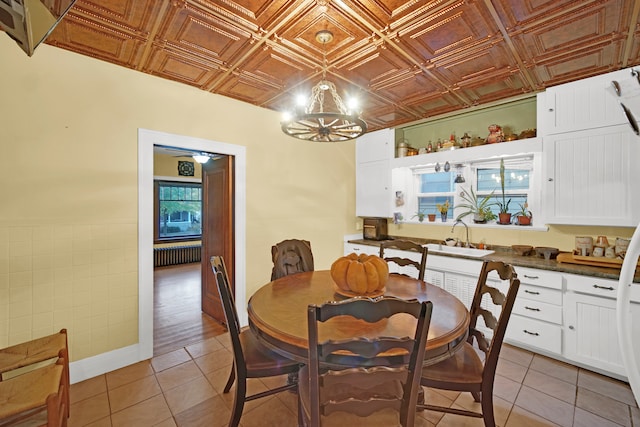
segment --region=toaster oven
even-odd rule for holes
[[[363,218],[363,238],[369,240],[384,240],[388,238],[387,231],[387,218],[370,217],[368,218]]]

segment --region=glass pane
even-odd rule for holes
[[[159,238],[192,237],[200,238],[202,232],[201,227],[201,213],[202,209],[201,196],[201,184],[187,184],[161,183],[158,190],[159,198]]]
[[[440,214],[436,207],[437,204],[443,205],[447,201],[449,202],[449,206],[448,215],[450,219],[453,214],[452,208],[453,206],[453,196],[432,196],[428,197],[418,197],[418,207],[419,211],[426,214],[435,213],[439,218]]]
[[[478,192],[489,192],[494,191],[501,194],[500,173],[499,167],[494,169],[477,169],[477,182]],[[529,184],[530,170],[514,169],[505,168],[505,192],[512,191],[527,191],[529,188]]]
[[[420,183],[419,193],[439,193],[454,192],[454,182],[455,177],[453,172],[437,172],[435,173],[425,173],[419,175]]]

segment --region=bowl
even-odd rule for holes
[[[533,246],[527,245],[512,245],[511,247],[513,251],[517,254],[522,256],[526,256],[530,254],[533,248]]]
[[[453,238],[448,238],[446,239],[445,240],[445,244],[448,246],[456,246],[458,240]]]
[[[535,250],[539,257],[544,257],[546,261],[547,260],[556,258],[559,252],[559,248],[547,247],[536,247]]]

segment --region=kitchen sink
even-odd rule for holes
[[[491,254],[495,252],[492,250],[480,249],[461,247],[449,246],[441,244],[430,243],[425,245],[429,250],[430,253],[439,253],[456,255],[479,258]]]

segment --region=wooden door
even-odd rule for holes
[[[202,275],[202,311],[222,323],[226,323],[225,317],[209,260],[212,255],[220,255],[224,258],[231,287],[235,291],[234,226],[234,203],[233,156],[222,156],[218,158],[211,159],[202,166],[203,209],[202,221],[202,259],[201,263]]]

